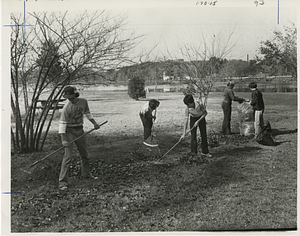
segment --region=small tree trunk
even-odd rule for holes
[[[16,142],[15,138],[12,127],[11,129],[11,135],[12,147],[12,151],[14,154],[17,149],[16,146]]]

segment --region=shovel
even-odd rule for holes
[[[31,168],[30,172],[29,170],[21,169],[20,170],[26,173],[31,174],[34,169],[33,167],[34,167],[39,163],[43,161],[53,155],[65,148],[65,146],[63,146],[49,154],[43,158],[41,159],[36,161],[30,165],[29,164],[29,168]],[[78,137],[68,143],[69,145],[74,142],[88,134],[95,130],[95,128],[92,129]],[[106,121],[102,123],[98,126],[101,126],[107,123],[109,121]]]

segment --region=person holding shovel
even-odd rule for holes
[[[68,177],[70,165],[72,157],[73,147],[73,143],[69,144],[69,142],[80,136],[84,135],[83,124],[83,115],[85,115],[94,126],[95,129],[99,129],[100,125],[95,121],[90,112],[87,100],[83,98],[79,98],[79,94],[75,87],[69,86],[64,89],[63,93],[63,97],[68,99],[68,102],[64,106],[62,110],[60,119],[59,124],[59,133],[61,136],[62,145],[65,146],[65,153],[62,161],[61,168],[59,176],[59,190],[66,190],[68,183]],[[87,147],[86,142],[84,136],[75,141],[77,147],[80,154],[81,160],[81,174],[83,178],[96,179],[90,172],[90,167],[89,163]]]
[[[157,108],[159,107],[160,103],[159,101],[155,99],[152,99],[142,107],[139,113],[140,118],[142,122],[144,130],[144,142],[151,134],[152,130],[153,122],[156,118],[156,114],[155,113]]]
[[[191,153],[197,155],[197,127],[199,127],[201,135],[201,157],[211,157],[213,156],[209,153],[208,146],[207,137],[206,122],[205,117],[207,114],[207,112],[203,104],[202,104],[198,101],[194,101],[194,100],[193,96],[189,94],[184,97],[183,101],[186,106],[185,113],[185,121],[183,133],[180,139],[184,139],[187,132],[188,123],[190,122],[191,136]],[[196,127],[193,126],[196,124]]]

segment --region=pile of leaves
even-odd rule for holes
[[[247,136],[238,134],[226,135],[220,134],[222,133],[210,132],[212,133],[208,134],[208,142],[210,147],[218,147],[223,145],[227,145],[229,144],[239,146],[247,144],[251,144],[251,143],[255,142],[255,141],[253,137],[255,136],[251,135]]]
[[[188,153],[184,155],[183,154],[181,160],[180,158],[181,163],[192,164],[200,164],[200,165],[208,162],[207,161],[207,160],[202,157],[200,156],[202,155],[198,155],[194,153],[189,152],[191,153]]]

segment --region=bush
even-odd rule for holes
[[[135,75],[132,79],[129,79],[128,86],[128,95],[132,98],[136,100],[139,100],[140,97],[145,98],[146,98],[145,85],[145,80],[139,76]]]

